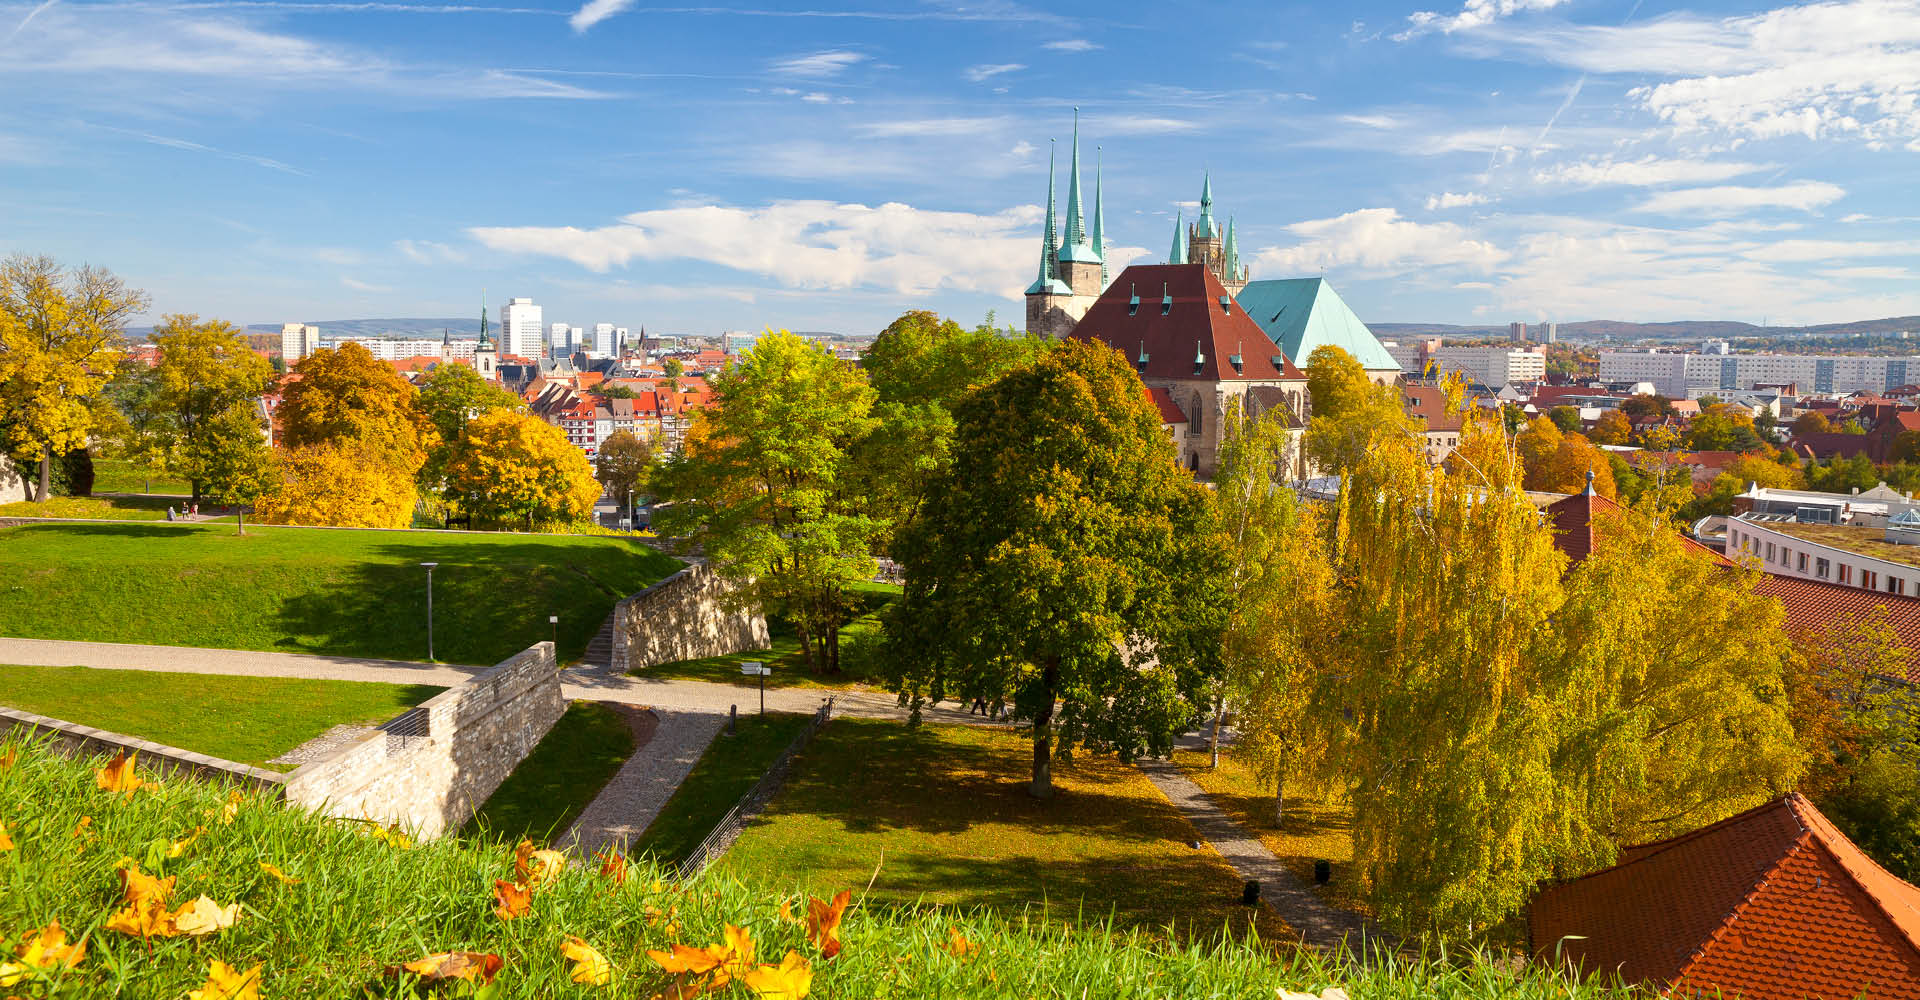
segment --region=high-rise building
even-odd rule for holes
[[[1547,323],[1545,326],[1545,343],[1552,344],[1557,344],[1557,323]]]
[[[1451,372],[1460,372],[1479,384],[1495,388],[1503,387],[1515,382],[1539,381],[1545,378],[1545,356],[1538,349],[1524,350],[1497,345],[1489,346],[1463,346],[1443,345],[1431,351],[1429,357],[1441,375]]]
[[[573,345],[570,326],[565,323],[553,323],[550,327],[549,345],[552,356],[559,357],[571,354]]]
[[[297,323],[285,323],[282,329],[282,346],[281,350],[283,362],[289,367],[313,353],[319,346],[320,329],[316,326]]]
[[[508,304],[502,307],[499,346],[503,354],[527,358],[537,358],[542,354],[541,345],[543,330],[541,307],[533,303],[532,298],[517,298],[510,299]]]
[[[1599,376],[1604,381],[1649,381],[1665,396],[1685,398],[1726,391],[1749,391],[1760,385],[1774,386],[1792,383],[1802,393],[1849,393],[1861,391],[1881,392],[1920,382],[1920,356],[1896,357],[1681,353],[1620,351],[1600,353]]]
[[[615,326],[610,323],[603,322],[594,324],[590,356],[598,358],[607,358],[618,357],[618,348],[615,338]]]
[[[1514,322],[1509,325],[1510,339],[1515,342],[1528,342],[1528,331],[1527,324],[1523,322]]]

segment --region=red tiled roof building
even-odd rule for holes
[[[1920,889],[1891,875],[1868,858],[1807,800],[1796,793],[1679,837],[1626,849],[1616,866],[1546,889],[1532,902],[1528,928],[1532,952],[1549,961],[1557,955],[1586,973],[1657,985],[1678,996],[1725,994],[1753,1000],[1848,1000],[1860,996],[1883,1000],[1920,1000]]]

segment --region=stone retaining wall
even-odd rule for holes
[[[325,759],[301,766],[283,779],[287,801],[334,816],[397,823],[423,837],[435,837],[464,823],[534,748],[566,710],[552,643],[541,642],[439,695]]]
[[[9,456],[0,453],[0,505],[28,500],[30,495],[26,476],[17,470]]]
[[[614,611],[614,645],[612,661],[616,670],[621,672],[677,661],[724,655],[767,647],[771,641],[764,616],[726,608],[722,599],[733,587],[705,563],[694,563],[658,583],[619,602]]]
[[[204,780],[230,780],[258,789],[279,789],[283,775],[261,769],[109,731],[101,730],[0,706],[0,732],[20,732],[26,735],[49,737],[61,752],[79,755],[127,751],[137,754],[137,765],[170,776],[181,774]]]

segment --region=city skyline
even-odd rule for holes
[[[1074,107],[1080,108],[1084,183],[1101,170],[1113,269],[1163,260],[1173,224],[1211,175],[1218,215],[1234,218],[1255,279],[1325,275],[1365,320],[1470,323],[1733,319],[1801,325],[1920,313],[1910,176],[1920,150],[1920,4],[1908,2],[1654,6],[1537,0],[1372,4],[1338,10],[1222,6],[1203,20],[1136,3],[1080,19],[1008,3],[791,9],[651,8],[621,0],[515,5],[207,0],[122,4],[0,4],[0,31],[13,47],[45,56],[0,69],[25,98],[0,111],[0,201],[9,219],[0,247],[107,266],[154,294],[154,314],[185,310],[251,324],[313,316],[462,316],[524,295],[557,320],[708,334],[767,326],[871,333],[907,307],[1015,324],[1040,246],[1049,139],[1058,139],[1062,192]]]

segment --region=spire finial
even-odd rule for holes
[[[1049,294],[1054,291],[1052,286],[1057,280],[1056,254],[1058,249],[1057,232],[1055,225],[1055,191],[1054,182],[1056,162],[1056,151],[1055,140],[1049,138],[1049,182],[1041,261],[1036,281],[1026,290],[1028,295]]]
[[[1101,261],[1101,287],[1104,289],[1109,279],[1104,232],[1103,189],[1101,166],[1101,147],[1096,144],[1096,179],[1093,215],[1090,234],[1091,248]]]
[[[1586,474],[1586,485],[1582,495],[1588,496],[1592,496],[1596,495],[1594,484],[1595,476],[1594,470],[1590,467]]]
[[[1065,230],[1062,249],[1069,250],[1087,244],[1087,235],[1080,184],[1080,168],[1078,138],[1078,107],[1074,111],[1074,120],[1070,158],[1070,173],[1066,212]],[[1064,255],[1062,259],[1075,259]]]

